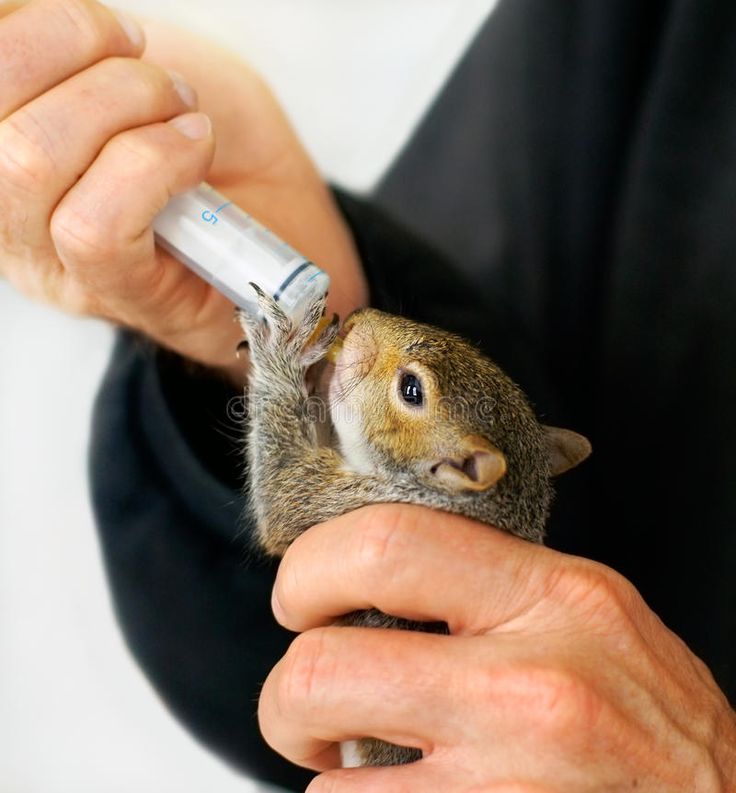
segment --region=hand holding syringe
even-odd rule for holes
[[[332,275],[330,308],[344,315],[366,302],[366,288],[359,257],[343,216],[266,85],[245,64],[196,38],[151,21],[143,32],[133,19],[123,20],[96,2],[82,4],[82,26],[63,14],[63,0],[37,0],[8,13],[0,1],[0,41],[15,42],[0,81],[0,138],[0,218],[0,278],[23,293],[78,315],[92,315],[145,336],[164,349],[201,364],[239,386],[248,369],[233,353],[243,334],[232,318],[232,299],[247,302],[252,293],[247,281],[254,280],[275,291],[294,267],[275,284],[264,283],[266,270],[246,271],[251,256],[225,258],[238,264],[235,283],[223,276],[228,267],[218,268],[217,280],[230,286],[227,297],[155,244],[152,223],[163,206],[162,198],[183,193],[204,179],[226,187],[227,197],[250,211]],[[207,254],[189,256],[207,271],[214,262],[226,215],[235,209],[220,208],[224,200],[211,207],[194,205],[207,240]],[[182,225],[168,243],[199,230]],[[201,214],[209,210],[218,223],[207,228]],[[300,282],[295,280],[283,304],[286,308]],[[281,276],[286,265],[282,261],[275,272]]]

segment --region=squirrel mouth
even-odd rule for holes
[[[325,359],[332,364],[336,364],[343,347],[343,344],[354,323],[352,319],[354,313],[348,316],[341,326],[334,341],[325,354]],[[322,319],[313,336],[316,336],[329,322],[326,318]]]
[[[333,343],[328,350],[325,356],[326,360],[334,365],[336,364],[342,351],[345,341],[353,328],[355,323],[355,316],[356,312],[352,312],[343,322]]]
[[[336,370],[340,368],[338,364],[345,340],[350,331],[352,324],[347,321],[342,324],[334,341],[327,351],[323,359],[312,366],[307,373],[307,385],[310,395],[317,394],[327,394],[330,389],[330,384],[334,377],[337,381]],[[327,325],[327,320],[318,327],[318,331]]]

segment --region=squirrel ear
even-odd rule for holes
[[[556,476],[576,466],[588,457],[592,450],[591,445],[587,438],[570,430],[544,425],[543,426],[549,453],[551,475]]]
[[[506,461],[504,455],[495,447],[480,436],[471,435],[464,437],[458,456],[444,457],[433,464],[430,471],[442,488],[453,492],[486,490],[502,478],[506,471]]]

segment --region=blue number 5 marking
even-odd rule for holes
[[[218,221],[217,214],[223,209],[231,204],[233,202],[227,201],[220,206],[213,212],[206,209],[202,211],[201,216],[202,220],[207,223],[212,225],[216,225]]]

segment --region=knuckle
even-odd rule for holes
[[[89,58],[97,57],[103,53],[112,34],[111,24],[106,24],[107,16],[103,14],[101,5],[93,0],[56,0],[53,7],[56,14],[61,17],[74,36],[74,46],[78,53]]]
[[[536,712],[541,718],[541,727],[556,736],[587,732],[595,726],[602,708],[602,702],[595,690],[584,680],[578,676],[567,671],[555,670],[545,670],[543,674],[534,676],[538,679],[534,688],[536,692]]]
[[[156,101],[160,98],[163,87],[167,87],[167,96],[173,92],[173,85],[163,69],[134,58],[119,56],[110,56],[99,62],[96,67],[95,79],[99,82],[103,82],[108,89],[105,93],[116,95],[119,100],[124,100],[127,104],[134,101],[139,106],[144,105],[149,109],[155,108]],[[119,89],[121,85],[125,86],[124,96],[120,97]]]
[[[588,621],[610,624],[629,614],[636,608],[640,598],[636,589],[628,580],[612,569],[593,561],[576,558],[573,562],[552,572],[547,583],[547,593],[554,601],[572,605],[578,614],[586,617]]]
[[[90,223],[84,215],[74,208],[62,203],[53,213],[50,222],[50,232],[53,243],[57,251],[64,254],[65,261],[77,263],[83,265],[101,260],[110,256],[113,252],[112,247],[101,226],[94,223]]]
[[[293,641],[284,658],[285,667],[276,691],[276,704],[280,712],[284,714],[307,716],[321,701],[327,688],[334,679],[334,659],[327,644],[327,630],[317,628],[301,634]]]
[[[357,540],[355,548],[356,559],[360,569],[365,577],[384,576],[388,568],[395,568],[401,566],[406,558],[412,530],[413,522],[407,518],[407,511],[400,505],[387,505],[362,512],[356,526]]]
[[[41,125],[28,110],[20,110],[8,118],[0,127],[0,181],[11,190],[27,194],[36,194],[47,188],[48,180],[52,178],[57,166],[52,155],[53,147]]]
[[[603,706],[603,701],[595,688],[576,672],[568,669],[526,664],[504,670],[491,672],[476,691],[482,700],[500,708],[522,723],[524,729],[532,729],[552,740],[585,734],[594,728],[600,717]]]
[[[117,150],[115,156],[117,160],[126,163],[126,179],[135,179],[150,174],[159,172],[166,163],[166,155],[164,147],[161,142],[152,134],[150,129],[143,128],[125,131],[115,136],[105,147],[109,150]]]
[[[124,100],[129,102],[129,93],[139,85],[138,75],[141,70],[138,60],[113,55],[104,58],[90,68],[90,77],[101,94],[105,96],[108,102],[116,104]],[[120,90],[121,85],[125,85],[125,91],[122,96]]]

